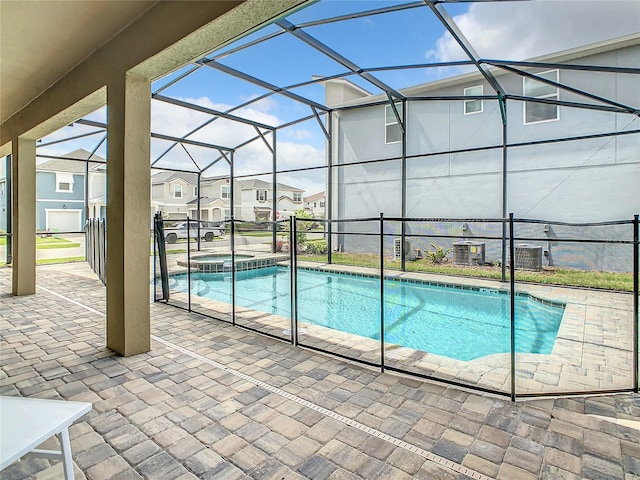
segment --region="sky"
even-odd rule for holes
[[[511,1],[446,4],[444,8],[481,58],[521,60],[640,31],[640,0],[565,1],[541,0],[532,2]],[[308,26],[303,30],[362,68],[450,61],[465,59],[464,53],[429,8],[419,8],[316,26]],[[289,86],[308,81],[315,75],[330,75],[346,72],[345,68],[289,34],[278,36],[249,49],[225,55],[234,46],[281,29],[272,25],[208,56],[225,65],[245,72],[280,87]],[[161,94],[212,109],[226,110],[266,93],[266,89],[204,66],[193,74],[165,90]],[[314,118],[303,124],[277,131],[277,160],[279,169],[321,166],[325,161],[325,136]],[[274,127],[312,113],[310,108],[280,95],[275,95],[233,113]],[[163,102],[152,101],[152,131],[179,137],[193,130],[210,117],[202,113],[177,107]],[[288,17],[289,22],[297,25],[314,20],[404,3],[388,0],[321,1]],[[190,137],[195,140],[232,147],[257,134],[253,127],[224,120],[216,120]],[[273,156],[261,138],[236,152],[235,175],[243,175],[270,172]],[[394,88],[401,88],[461,73],[464,69],[449,67],[375,73],[379,78]],[[219,152],[188,146],[173,148],[157,165],[194,169],[194,161],[201,169],[220,158]],[[323,170],[280,174],[277,181],[305,189],[305,195],[314,194],[325,189]],[[103,136],[99,134],[80,140],[62,143],[38,149],[38,153],[60,155],[78,148],[92,151]],[[76,124],[46,137],[43,142],[96,130]],[[296,92],[320,103],[324,102],[323,86],[301,87]],[[152,140],[152,161],[171,146],[169,142]],[[228,175],[228,166],[220,159],[206,174]],[[378,88],[359,79],[352,79],[372,94],[381,93]],[[182,70],[153,83],[152,92],[161,87]],[[104,107],[88,117],[100,121],[107,121]],[[96,153],[106,156],[106,142]]]

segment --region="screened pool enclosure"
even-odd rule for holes
[[[317,1],[189,64],[152,84],[152,189],[150,225],[154,235],[154,299],[308,348],[377,367],[512,397],[638,390],[638,214],[640,207],[640,35],[635,2],[417,1]],[[107,172],[105,114],[102,109],[38,143],[38,158],[87,165],[82,219],[104,216],[105,196],[91,193],[89,172]],[[572,28],[560,28],[554,19],[572,14]],[[63,153],[85,151],[85,159]]]

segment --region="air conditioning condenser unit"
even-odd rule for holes
[[[405,260],[416,260],[416,252],[413,246],[411,241],[406,238],[404,243],[405,247]],[[402,256],[402,238],[394,238],[394,253],[393,260],[400,260]]]
[[[519,244],[514,246],[515,255],[514,269],[525,270],[540,271],[542,268],[542,247],[528,244]]]
[[[460,265],[480,265],[485,263],[485,242],[465,241],[453,242],[454,263]]]

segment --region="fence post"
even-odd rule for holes
[[[157,234],[155,226],[155,215],[153,220],[154,226],[152,234],[153,234],[153,242],[152,240],[153,246],[153,299],[155,303],[157,300],[157,244],[156,246],[157,238]]]
[[[191,273],[190,250],[190,219],[187,215],[187,265],[188,295],[188,311],[191,312]]]
[[[511,362],[511,400],[516,401],[516,384],[515,380],[516,372],[515,347],[516,336],[515,335],[515,259],[514,236],[514,214],[509,212],[509,261],[510,283],[510,331],[511,335],[510,340]]]
[[[232,265],[231,268],[231,279],[232,309],[232,325],[235,326],[236,324],[236,278],[235,255],[235,217],[233,212],[230,219],[230,245]]]
[[[633,324],[632,328],[633,334],[633,362],[634,390],[637,394],[639,392],[638,377],[638,340],[638,322],[639,304],[638,304],[640,292],[639,291],[639,263],[640,259],[639,244],[639,215],[635,213],[633,221],[633,294],[634,298],[633,315]]]
[[[385,320],[384,311],[384,221],[383,214],[381,211],[380,216],[379,230],[380,228],[380,240],[379,238],[380,246],[380,344],[381,366],[381,372],[385,372],[385,333],[384,324]],[[404,254],[403,256],[403,262],[404,260]]]
[[[107,284],[107,267],[106,263],[107,259],[107,227],[106,220],[103,218],[102,220],[98,220],[98,265],[99,265],[98,269],[100,272],[100,278],[105,285]]]
[[[291,297],[291,341],[292,345],[297,346],[298,342],[297,304],[297,227],[296,216],[292,215],[290,218],[290,265]]]

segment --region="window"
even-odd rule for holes
[[[1,183],[0,184],[0,197],[4,197],[5,195],[5,183],[3,182]]]
[[[559,119],[559,110],[558,105],[544,103],[530,102],[525,102],[524,107],[524,123],[527,124],[557,120]],[[544,99],[559,100],[559,90],[557,87],[544,83],[537,80],[525,77],[523,80],[523,88],[524,96]],[[551,81],[558,82],[558,70],[553,70],[535,74],[540,77]]]
[[[183,190],[182,185],[175,185],[174,188],[174,198],[182,198]]]
[[[324,205],[324,201],[320,201],[320,208],[324,208],[325,204]]]
[[[301,202],[302,200],[302,196],[301,192],[293,192],[293,201],[296,202]]]
[[[224,199],[229,199],[230,197],[230,188],[228,185],[225,185],[221,186],[221,198]]]
[[[314,202],[313,205],[314,208],[318,207],[317,206],[317,202]]]
[[[390,105],[385,105],[385,143],[396,143],[402,141],[402,130],[398,122],[395,114],[393,110]],[[403,119],[402,104],[397,104],[395,105],[401,120]]]
[[[263,202],[267,200],[267,191],[265,190],[257,190],[256,193],[256,199],[261,202]]]
[[[231,210],[229,209],[225,209],[225,221],[227,221],[231,219]]]
[[[196,186],[194,186],[193,191],[193,196],[196,197],[198,196],[198,187]]]
[[[73,192],[73,187],[74,181],[73,174],[69,173],[56,173],[56,192],[65,192],[69,193]]]
[[[465,115],[477,113],[481,113],[483,110],[483,100],[479,99],[475,99],[471,100],[464,100],[464,113]],[[483,88],[482,84],[477,86],[469,87],[464,89],[464,96],[479,96],[483,95]]]

